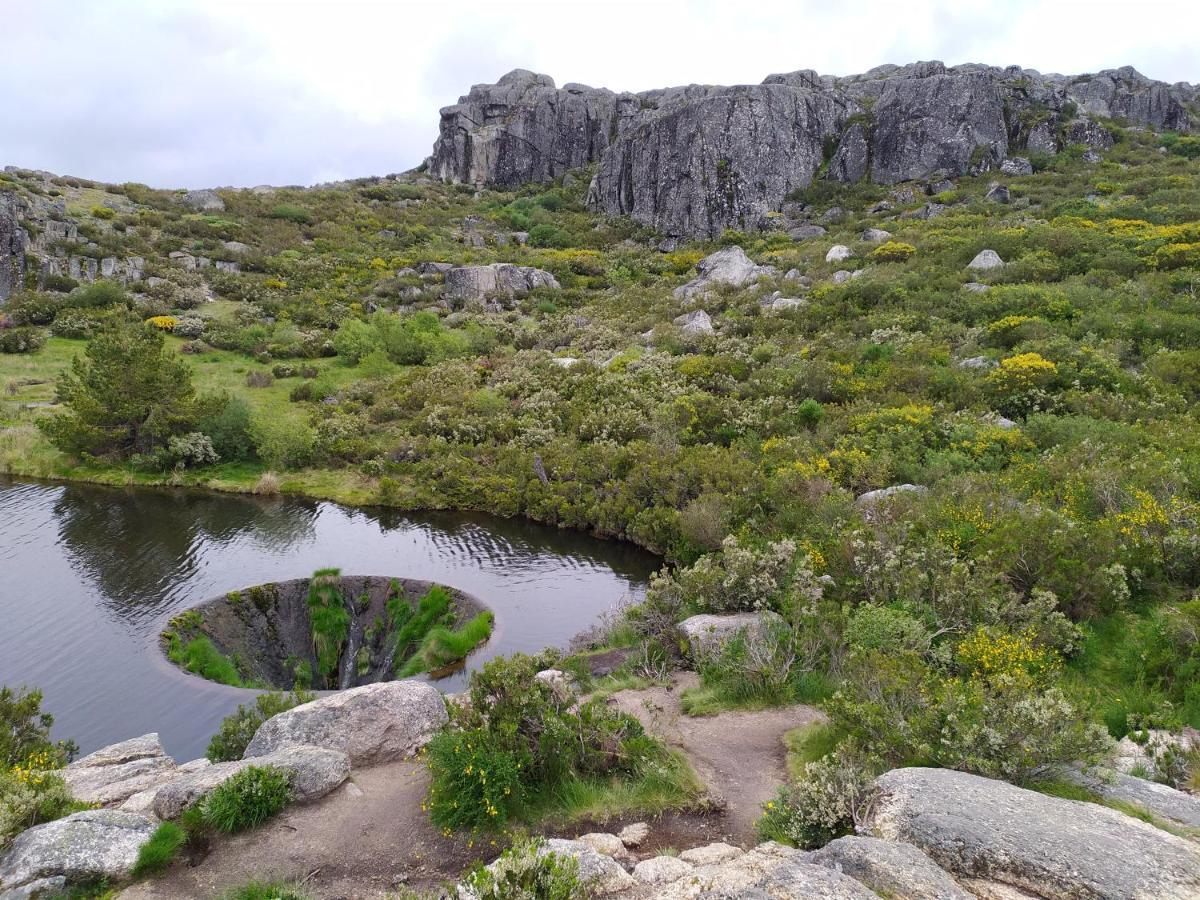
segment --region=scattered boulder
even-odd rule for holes
[[[1021,896],[1017,892],[1049,900],[1075,900],[1079,898],[1182,898],[1200,895],[1200,846],[1106,807],[1044,795],[995,780],[947,769],[907,768],[889,771],[875,780],[879,795],[865,825],[865,831],[883,839],[914,844],[942,868],[963,879],[964,886],[980,896]]]
[[[779,615],[771,611],[763,611],[722,615],[704,614],[695,615],[679,623],[678,628],[689,649],[689,654],[694,660],[716,653],[736,635],[744,633],[748,641],[759,640],[773,627],[782,621]]]
[[[863,270],[847,271],[849,270],[840,270],[833,273],[830,280],[835,284],[842,284],[859,277],[863,274]]]
[[[936,218],[944,213],[947,208],[944,204],[933,202],[928,202],[919,208],[903,215],[905,217],[921,220],[926,220]]]
[[[592,848],[597,852],[610,857],[616,857],[625,855],[625,846],[618,836],[610,833],[594,833],[580,835],[576,840]]]
[[[714,865],[736,859],[743,855],[743,851],[738,848],[723,842],[715,842],[708,845],[692,848],[681,853],[679,859],[697,866],[703,866]]]
[[[714,327],[710,316],[703,310],[695,310],[677,317],[673,320],[674,324],[679,325],[684,334],[696,336],[701,335],[710,335],[714,333]]]
[[[994,250],[988,249],[984,249],[977,254],[968,265],[968,268],[974,270],[989,270],[1001,267],[1005,264],[999,255]]]
[[[863,493],[856,498],[855,504],[859,509],[870,510],[901,494],[925,494],[929,489],[923,486],[905,483]]]
[[[445,702],[439,691],[427,682],[404,680],[370,684],[338,692],[282,712],[263,723],[245,751],[245,759],[265,756],[290,747],[308,745],[344,752],[353,766],[370,765],[410,757],[423,747],[448,720]]]
[[[552,364],[564,369],[569,369],[578,363],[580,359],[573,357],[552,357],[550,361]]]
[[[143,844],[147,843],[157,824],[149,817],[115,810],[86,810],[29,829],[17,836],[7,850],[0,853],[0,888],[5,896],[32,896],[34,886],[49,890],[68,884],[103,879],[119,880],[129,876]]]
[[[215,191],[208,189],[189,191],[182,195],[180,202],[193,210],[205,212],[224,211],[226,207],[224,202]]]
[[[957,360],[954,364],[956,368],[971,370],[986,370],[995,367],[996,363],[986,356],[976,356]]]
[[[988,190],[985,195],[985,199],[991,202],[1002,204],[1008,204],[1011,199],[1010,191],[1007,187],[999,182],[991,182]]]
[[[1119,772],[1130,774],[1141,774],[1146,777],[1154,777],[1160,774],[1157,762],[1160,757],[1200,750],[1200,732],[1186,727],[1181,733],[1176,734],[1164,729],[1152,729],[1142,732],[1138,741],[1128,736],[1121,739],[1117,745],[1113,766]]]
[[[839,871],[855,879],[881,896],[902,900],[972,900],[972,895],[965,890],[945,871],[914,846],[866,836],[844,836],[807,855],[806,861]]]
[[[804,224],[788,229],[788,236],[797,241],[807,240],[823,236],[827,233],[826,229],[822,226],[814,224]]]
[[[638,882],[651,885],[657,885],[676,881],[688,875],[694,869],[691,864],[677,857],[663,855],[640,861],[634,867],[632,875]]]
[[[508,300],[525,295],[539,288],[558,290],[561,286],[552,274],[541,269],[504,263],[496,263],[488,265],[453,267],[445,271],[445,298],[462,304],[497,299]]]
[[[969,292],[977,293],[981,293],[989,291],[991,286],[976,282],[968,282],[963,285],[963,288]]]
[[[740,246],[734,245],[713,253],[699,261],[696,265],[698,276],[691,281],[675,290],[674,295],[677,300],[685,300],[704,295],[719,286],[744,287],[756,282],[759,277],[775,275],[774,267],[757,265],[750,260]]]
[[[636,848],[646,841],[650,833],[650,828],[646,823],[642,822],[633,823],[623,828],[617,835],[625,847],[630,848]]]
[[[801,298],[788,298],[780,296],[773,298],[765,304],[769,309],[776,312],[799,308],[808,305],[808,300]]]
[[[580,881],[588,884],[596,896],[603,896],[629,889],[636,884],[632,876],[618,863],[609,856],[600,853],[586,843],[560,839],[547,839],[540,852],[573,857],[578,861],[578,873]]]
[[[310,802],[324,796],[337,787],[349,776],[350,760],[344,752],[312,746],[287,746],[267,755],[200,767],[169,782],[154,792],[153,813],[162,820],[175,819],[204,796],[238,772],[251,766],[271,766],[287,771],[293,800],[300,803]]]
[[[554,696],[560,703],[568,703],[574,699],[578,692],[578,685],[573,677],[559,669],[547,669],[539,672],[534,676],[536,680],[547,685]]]
[[[871,243],[882,243],[888,240],[892,237],[892,233],[883,229],[875,228],[866,228],[860,235],[860,240]]]
[[[825,262],[835,262],[842,261],[849,258],[853,255],[849,247],[841,244],[835,244],[830,248],[825,257]]]
[[[1005,174],[1013,176],[1027,176],[1033,174],[1033,168],[1029,159],[1023,157],[1016,156],[1005,159],[1000,165],[1000,171]]]

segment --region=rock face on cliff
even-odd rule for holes
[[[1101,119],[1121,118],[1135,125],[1188,132],[1196,123],[1188,108],[1200,95],[1197,86],[1152,81],[1129,67],[1081,76],[1044,75],[1029,69],[923,62],[905,66],[881,66],[865,74],[846,77],[821,76],[809,70],[770,76],[760,85],[676,87],[630,95],[573,84],[558,89],[550,77],[517,69],[493,85],[476,85],[458,104],[442,109],[440,134],[428,163],[429,174],[448,181],[505,186],[554,180],[574,168],[596,164],[588,203],[607,214],[628,216],[675,237],[713,237],[728,228],[755,229],[767,213],[779,210],[788,193],[820,176],[850,183],[866,177],[884,183],[987,171],[1015,153],[1054,153],[1075,142],[1104,150],[1113,140]]]
[[[25,235],[19,220],[19,199],[12,193],[0,192],[0,303],[6,300],[22,286],[24,277],[25,263],[24,255]]]
[[[458,104],[441,110],[440,133],[428,166],[430,174],[441,179],[468,183],[487,183],[507,186],[547,181],[594,161],[609,144],[620,107],[630,116],[638,109],[632,94],[619,97],[614,92],[569,84],[558,90],[550,77],[518,69],[503,77],[494,85],[476,85]]]

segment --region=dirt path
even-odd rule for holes
[[[688,717],[682,713],[679,697],[683,690],[699,682],[695,672],[676,673],[670,686],[619,692],[611,696],[620,709],[637,717],[647,729],[684,753],[716,801],[723,801],[726,836],[731,843],[749,847],[756,843],[754,826],[763,806],[786,779],[786,753],[783,738],[787,731],[825,718],[815,707],[803,705],[752,711],[732,711],[709,717]]]
[[[467,838],[443,838],[420,807],[429,783],[424,764],[408,761],[355,771],[353,780],[313,805],[293,807],[254,832],[214,842],[211,851],[195,865],[177,864],[161,879],[131,887],[120,895],[121,900],[181,900],[211,898],[254,879],[303,881],[315,895],[324,898],[376,898],[403,882],[413,887],[434,887],[456,878],[476,859],[488,855],[486,848],[469,845]]]

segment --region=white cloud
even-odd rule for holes
[[[0,62],[0,104],[6,123],[0,135],[0,161],[114,181],[138,180],[162,186],[309,182],[403,170],[421,162],[437,133],[437,108],[454,102],[474,82],[492,81],[516,66],[546,72],[560,83],[576,81],[633,91],[689,82],[754,83],[771,73],[807,68],[837,75],[861,71],[882,63],[939,58],[950,64],[973,61],[1075,73],[1128,64],[1165,81],[1200,81],[1193,37],[1200,32],[1200,5],[1190,2],[1075,2],[1071,0],[914,0],[844,4],[775,0],[753,3],[670,0],[613,0],[609,2],[430,0],[415,3],[356,0],[120,0],[104,4],[67,0],[5,0],[6,48]]]

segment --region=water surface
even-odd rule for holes
[[[349,574],[395,575],[446,583],[479,597],[497,613],[497,628],[491,641],[470,659],[470,668],[496,655],[562,645],[627,595],[640,596],[657,559],[635,547],[524,522],[463,513],[406,514],[389,510],[349,508],[321,501],[140,488],[121,489],[0,480],[0,684],[38,686],[45,692],[44,708],[55,715],[55,737],[74,737],[83,752],[148,731],[159,731],[168,752],[182,760],[200,756],[220,720],[251,694],[178,673],[162,660],[156,635],[170,615],[212,597],[254,584],[309,575],[317,568],[334,565]],[[465,675],[438,682],[444,690],[460,690]]]

